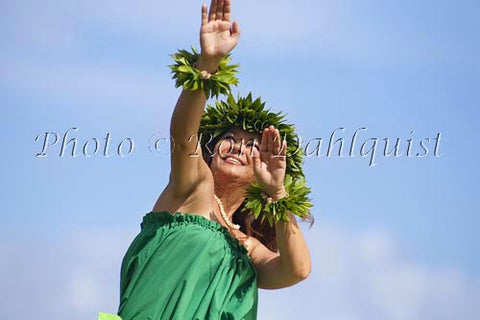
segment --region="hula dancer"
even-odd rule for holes
[[[308,248],[295,216],[313,223],[313,217],[309,211],[312,206],[308,198],[310,190],[306,185],[302,168],[303,155],[293,126],[284,122],[284,115],[266,110],[264,102],[249,95],[235,97],[231,92],[231,85],[237,85],[236,71],[237,65],[230,64],[230,52],[237,44],[240,34],[239,24],[230,20],[230,0],[212,0],[207,14],[207,4],[202,5],[202,19],[200,35],[201,52],[181,50],[172,56],[175,63],[170,66],[177,86],[183,88],[171,118],[170,131],[172,142],[170,179],[151,211],[144,216],[139,233],[126,252],[121,269],[121,296],[118,315],[99,313],[99,319],[152,319],[257,319],[258,288],[275,289],[294,285],[309,276],[311,263]],[[208,98],[221,96],[225,97],[204,109]]]

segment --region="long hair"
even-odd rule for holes
[[[248,236],[253,236],[269,249],[274,252],[278,252],[278,247],[276,239],[276,234],[275,225],[271,226],[266,218],[262,223],[260,217],[255,219],[255,216],[249,212],[243,210],[245,204],[245,200],[240,207],[235,211],[232,219],[234,223],[240,225],[240,230]],[[215,147],[220,138],[229,128],[227,129],[207,143],[201,145],[203,158],[210,167],[213,154],[210,152],[215,150]],[[309,214],[301,220],[306,221],[310,221],[310,228],[314,223],[314,219],[313,215]]]

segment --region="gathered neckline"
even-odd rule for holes
[[[151,211],[143,217],[143,220],[141,226],[142,228],[150,222],[193,222],[220,232],[224,235],[227,240],[233,247],[235,249],[246,256],[250,259],[247,254],[248,250],[241,244],[237,238],[232,235],[226,227],[213,220],[207,218],[201,215],[196,214],[188,212],[184,213],[177,211],[173,213],[166,211]]]

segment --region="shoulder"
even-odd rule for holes
[[[190,212],[202,215],[207,216],[210,211],[212,211],[214,201],[213,197],[214,189],[213,177],[207,177],[196,184],[194,188],[188,193],[179,195],[174,192],[170,182],[165,188],[157,200],[153,208],[153,211],[184,212]]]

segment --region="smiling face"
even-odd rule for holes
[[[214,154],[211,160],[210,167],[214,176],[221,177],[228,179],[234,179],[237,181],[248,183],[255,181],[255,178],[253,170],[253,165],[248,163],[245,153],[251,154],[253,148],[259,148],[261,136],[259,133],[251,133],[237,127],[232,127],[221,135],[219,141],[215,144]]]

